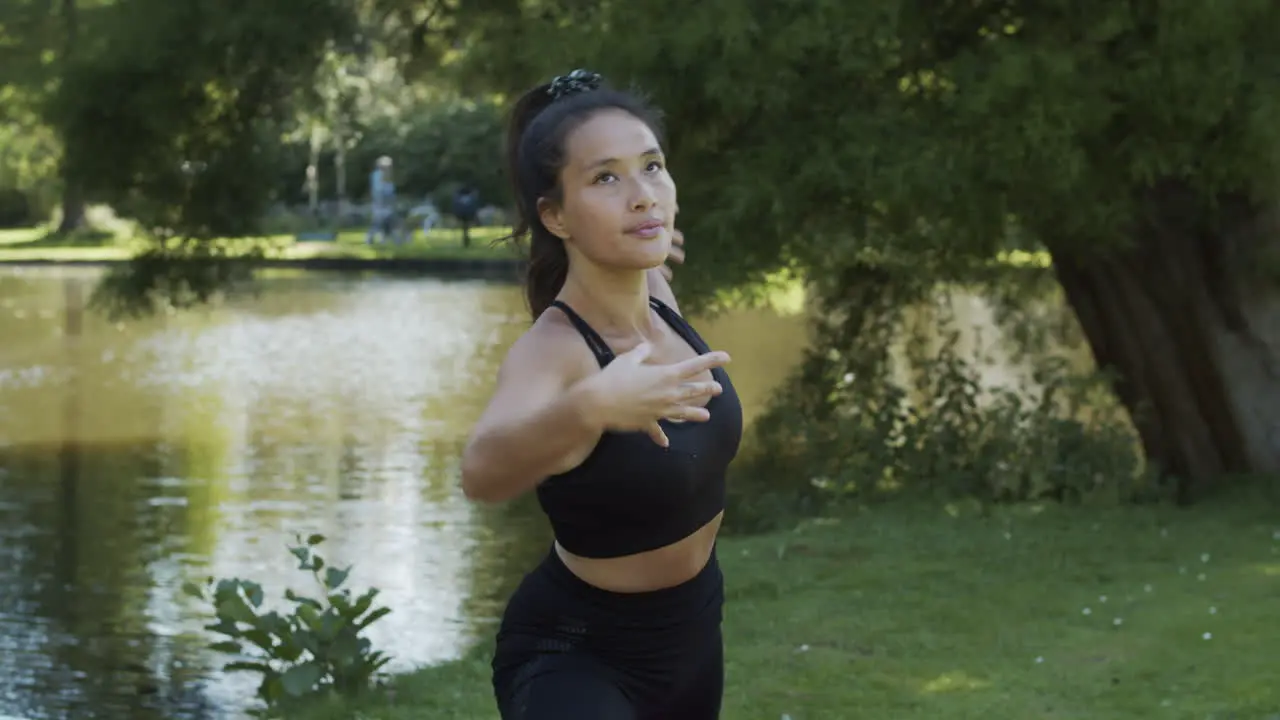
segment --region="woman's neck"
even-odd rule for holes
[[[617,336],[636,335],[648,338],[652,333],[652,317],[650,312],[647,276],[645,271],[610,272],[594,266],[571,267],[560,297],[599,332]]]

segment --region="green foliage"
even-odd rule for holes
[[[1259,0],[1232,3],[1052,2],[925,3],[921,0],[778,2],[771,0],[708,0],[694,6],[674,0],[585,4],[569,0],[514,0],[477,17],[459,75],[510,93],[584,64],[622,84],[637,83],[668,113],[670,166],[678,181],[690,262],[677,278],[682,304],[694,312],[727,289],[755,282],[781,269],[800,273],[825,301],[843,293],[838,280],[849,268],[887,263],[912,269],[894,278],[929,285],[970,280],[975,268],[1009,249],[1049,249],[1058,268],[1078,268],[1071,302],[1118,322],[1156,324],[1221,361],[1212,329],[1139,315],[1122,293],[1092,292],[1107,283],[1146,284],[1133,295],[1188,285],[1198,273],[1215,275],[1204,284],[1230,289],[1275,233],[1237,240],[1224,228],[1258,221],[1280,194],[1280,4]],[[1101,357],[1129,382],[1123,396],[1128,412],[1189,406],[1211,423],[1212,407],[1231,407],[1239,379],[1215,366],[1186,381],[1144,382],[1143,352],[1108,353],[1108,324],[1086,324]],[[1141,425],[1143,442],[1155,461],[1175,472],[1204,474],[1245,452],[1217,439],[1186,439],[1186,429],[1167,415]],[[836,354],[852,352],[847,333],[822,337]],[[1158,201],[1175,190],[1183,190],[1173,220]],[[1176,255],[1171,251],[1192,236],[1202,245],[1197,252]],[[1197,458],[1179,448],[1214,447]],[[1142,259],[1184,257],[1183,264]],[[1126,255],[1141,240],[1141,257]]]
[[[34,224],[47,218],[57,199],[59,187],[57,172],[58,143],[51,130],[42,124],[32,104],[35,100],[17,88],[0,86],[0,227],[18,227]]]
[[[204,587],[189,583],[183,589],[191,596],[213,604],[217,621],[206,628],[226,638],[209,646],[214,650],[238,657],[224,666],[225,671],[242,671],[262,675],[257,695],[271,711],[321,695],[334,694],[346,697],[357,695],[370,687],[389,657],[373,649],[362,631],[391,611],[387,608],[373,606],[379,590],[371,589],[356,597],[344,585],[350,570],[328,566],[314,548],[325,540],[322,535],[312,535],[288,549],[299,562],[298,569],[311,573],[321,593],[317,599],[288,590],[283,598],[294,606],[286,613],[264,609],[265,593],[260,583],[238,579],[208,580]]]
[[[94,289],[90,302],[91,307],[105,311],[111,319],[137,318],[148,315],[161,308],[186,309],[206,304],[214,298],[240,292],[252,287],[254,264],[264,256],[263,246],[250,242],[216,242],[209,240],[180,239],[140,251],[126,264],[111,267]]]
[[[116,0],[98,5],[91,22],[77,25],[73,52],[64,54],[40,102],[42,120],[56,135],[61,146],[60,179],[86,201],[109,204],[119,215],[135,220],[145,236],[156,240],[156,247],[131,266],[115,271],[98,296],[130,311],[153,307],[155,296],[169,292],[168,303],[179,307],[209,298],[221,289],[215,283],[241,278],[248,262],[244,255],[229,263],[222,248],[204,246],[215,238],[252,236],[261,233],[265,211],[273,200],[274,169],[281,149],[280,137],[296,110],[332,38],[353,34],[353,9],[343,0],[284,0],[263,4],[201,0]],[[128,290],[134,295],[105,298],[105,291]]]
[[[1136,500],[1152,492],[1132,428],[1098,375],[1083,373],[1058,352],[1046,352],[1042,344],[1025,359],[1033,368],[1027,379],[983,386],[981,356],[966,357],[960,350],[960,334],[945,290],[929,289],[887,270],[865,268],[842,277],[843,294],[831,297],[816,311],[814,349],[776,395],[768,412],[756,422],[749,452],[734,481],[737,529],[771,526],[847,501],[864,502],[908,493],[973,498],[983,502]]]
[[[870,249],[904,256],[945,278],[959,264],[992,256],[1012,230],[1029,243],[1060,239],[1058,252],[1121,247],[1137,210],[1136,191],[1161,179],[1186,180],[1208,198],[1231,192],[1269,201],[1280,189],[1280,46],[1274,42],[1280,7],[1260,0],[1231,3],[1024,3],[928,4],[915,0],[794,4],[760,0],[709,0],[694,7],[671,0],[586,5],[568,0],[523,0],[474,21],[475,43],[464,58],[463,75],[511,92],[571,67],[588,64],[622,83],[637,82],[667,111],[672,132],[671,165],[680,183],[683,224],[699,259],[682,274],[682,292],[704,294],[716,287],[754,280],[784,264],[797,263],[814,276],[828,273],[856,251]]]
[[[0,227],[17,227],[45,220],[56,202],[59,190],[58,163],[60,148],[56,135],[42,119],[42,105],[46,92],[48,68],[38,61],[45,49],[43,41],[51,19],[48,12],[34,3],[4,4],[0,12]]]
[[[378,156],[392,156],[398,197],[410,199],[431,198],[442,211],[447,211],[453,189],[463,183],[478,188],[485,202],[503,205],[508,197],[501,153],[503,115],[501,106],[493,99],[469,99],[437,94],[416,98],[411,95],[393,112],[352,118],[353,141],[344,158],[349,172],[345,186],[349,198],[367,198],[369,175]],[[302,203],[306,198],[300,182],[308,161],[308,150],[304,141],[287,146],[285,161],[278,166],[275,195],[292,203]],[[332,168],[334,151],[328,147],[320,155],[321,198],[334,198],[336,189]]]
[[[252,234],[271,198],[270,179],[281,127],[295,106],[298,88],[308,84],[331,37],[351,31],[350,10],[339,0],[286,0],[264,4],[151,0],[118,0],[63,73],[48,116],[63,138],[69,173],[83,183],[89,195],[134,218],[153,236],[200,238]]]

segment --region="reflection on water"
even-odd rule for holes
[[[375,644],[395,657],[394,670],[449,658],[493,621],[512,582],[545,549],[546,529],[528,501],[497,510],[479,510],[464,501],[456,486],[459,445],[480,409],[502,352],[527,324],[518,288],[484,283],[282,274],[270,277],[262,294],[227,306],[116,325],[74,310],[96,276],[82,270],[0,270],[0,714],[44,717],[146,718],[231,716],[253,692],[252,679],[215,673],[218,659],[203,651],[200,627],[208,617],[179,591],[183,581],[229,575],[264,580],[272,596],[305,580],[283,548],[295,533],[321,532],[331,539],[320,549],[333,564],[355,563],[353,587],[378,586],[392,614],[369,630]],[[803,339],[801,320],[755,311],[724,316],[701,327],[711,344],[735,354],[734,377],[750,416],[800,355]]]

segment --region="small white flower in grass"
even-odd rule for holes
[[[1012,539],[1012,535],[1011,533],[1006,531],[1004,534],[1004,538],[1007,540],[1011,540]]]
[[[1197,575],[1197,580],[1202,582],[1206,580],[1206,576],[1203,572]]]
[[[1115,617],[1113,621],[1113,625],[1117,627],[1118,627],[1123,624],[1123,619],[1119,617]]]
[[[1212,633],[1210,632],[1207,632],[1203,633],[1202,638],[1207,641],[1212,639]]]
[[[1107,601],[1107,595],[1103,595],[1099,597],[1099,601],[1102,603],[1106,603]]]
[[[1218,611],[1216,607],[1212,606],[1211,606],[1208,611],[1210,615],[1216,615]]]
[[[1082,614],[1086,616],[1091,615],[1092,612],[1090,607],[1086,607],[1082,609]]]
[[[1202,563],[1208,563],[1210,559],[1210,553],[1201,553],[1200,559]]]
[[[1043,664],[1044,662],[1044,658],[1043,656],[1040,656],[1036,657],[1034,662],[1037,664]]]
[[[1150,594],[1153,590],[1153,586],[1150,584],[1146,584],[1144,587],[1144,591]]]
[[[809,651],[810,646],[806,644],[802,644],[796,648],[795,653],[803,653]]]

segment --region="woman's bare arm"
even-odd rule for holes
[[[673,231],[672,246],[666,263],[660,267],[649,270],[646,275],[649,294],[665,303],[679,314],[680,310],[673,290],[670,283],[672,275],[672,265],[682,264],[685,258],[683,234],[678,230]]]
[[[659,269],[655,268],[648,271],[646,276],[647,280],[648,290],[650,296],[656,298],[669,306],[679,314],[679,308],[674,293],[669,282]]]
[[[512,346],[500,370],[496,390],[467,443],[462,460],[462,488],[469,499],[485,502],[499,502],[521,496],[547,477],[568,470],[567,463],[595,444],[603,433],[603,423],[597,419],[594,399],[588,386],[575,381],[575,368],[579,358],[571,351],[582,342],[573,329],[550,324],[532,329]]]

